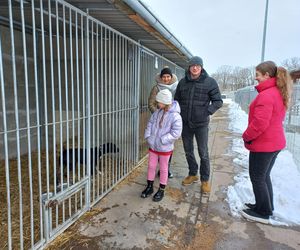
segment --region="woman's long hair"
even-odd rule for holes
[[[288,108],[291,100],[292,88],[292,80],[290,75],[288,71],[283,67],[277,67],[275,63],[272,61],[265,61],[256,66],[256,70],[260,72],[264,75],[264,74],[268,73],[270,77],[276,77],[276,83],[279,90],[282,96],[284,104],[285,107]]]

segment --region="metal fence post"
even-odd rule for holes
[[[86,198],[86,202],[87,208],[90,208],[90,195],[91,175],[91,165],[90,156],[91,158],[90,151],[90,66],[89,59],[90,61],[89,52],[90,54],[89,47],[89,12],[87,9],[86,24],[86,95],[86,118],[86,132],[84,130],[84,133],[86,133],[86,142],[87,161],[86,165],[87,171],[86,173],[88,177],[87,194]]]
[[[142,50],[141,46],[137,46],[137,56],[136,81],[136,100],[135,98],[136,103],[135,106],[137,107],[136,110],[136,124],[135,122],[136,127],[135,132],[136,130],[136,143],[137,147],[136,152],[136,160],[134,161],[138,162],[139,160],[139,147],[140,149],[139,140],[139,133],[140,115],[141,108],[140,105],[140,98],[141,80],[141,50]]]

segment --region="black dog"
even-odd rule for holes
[[[98,161],[104,154],[111,153],[115,153],[119,152],[119,148],[113,143],[106,143],[101,146],[88,149],[80,148],[74,148],[74,152],[73,149],[72,148],[66,149],[64,149],[62,155],[61,155],[63,163],[64,166],[68,166],[70,171],[72,171],[73,165],[73,153],[74,153],[74,157],[75,163],[74,161],[74,166],[78,163],[86,165],[87,161],[87,154],[89,149],[90,151],[91,175],[92,174],[93,174],[94,167],[97,165]],[[69,155],[69,166],[68,164],[67,157],[68,153]],[[84,152],[85,154],[85,162],[84,159]],[[59,163],[61,160],[61,158],[59,158]],[[77,157],[80,156],[80,159]]]

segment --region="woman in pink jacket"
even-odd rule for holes
[[[165,89],[158,92],[156,96],[156,100],[158,108],[152,115],[147,125],[144,136],[148,143],[149,147],[149,157],[147,181],[147,188],[142,192],[141,197],[145,198],[153,193],[153,184],[155,176],[156,167],[159,162],[160,168],[160,186],[157,192],[153,197],[153,201],[159,202],[164,196],[164,190],[167,184],[168,176],[168,163],[173,151],[175,141],[181,136],[182,128],[182,119],[180,115],[180,108],[178,102],[173,100],[171,92],[167,89]]]
[[[285,116],[289,103],[291,95],[292,83],[289,73],[282,67],[277,67],[275,63],[271,61],[266,61],[256,66],[256,79],[259,83],[256,87],[258,94],[251,104],[249,112],[248,125],[242,136],[246,147],[250,152],[249,157],[249,173],[252,184],[256,204],[245,203],[248,208],[243,210],[242,216],[250,220],[265,223],[269,223],[269,217],[274,209],[273,200],[273,193],[270,175],[273,166],[277,156],[282,149],[286,147],[286,142],[284,133],[283,124]]]

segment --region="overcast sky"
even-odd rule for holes
[[[185,46],[193,55],[198,55],[202,57],[204,61],[204,68],[210,73],[214,73],[220,66],[225,65],[245,67],[257,65],[261,59],[265,4],[265,0],[211,0],[207,1],[201,0],[142,0],[158,18]],[[268,24],[267,31],[265,53],[265,60],[272,60],[279,64],[286,59],[294,57],[300,57],[300,0],[269,0]]]

